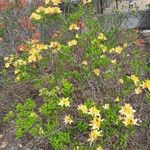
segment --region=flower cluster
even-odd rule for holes
[[[131,75],[130,78],[134,83],[135,87],[136,85],[135,92],[137,94],[139,94],[143,91],[141,90],[148,88],[146,89],[150,90],[150,80],[146,80],[142,82],[140,81],[139,77],[135,75]]]
[[[10,55],[9,57],[4,57],[5,64],[5,68],[9,68],[12,64],[14,60],[14,55]]]
[[[120,115],[120,120],[121,118],[122,122],[125,126],[134,125],[138,125],[137,122],[139,120],[134,118],[134,113],[137,111],[133,109],[131,105],[126,103],[124,106],[121,106],[121,110],[119,111]]]
[[[29,47],[28,50],[28,55],[29,53],[28,59],[28,63],[31,63],[40,61],[42,58],[41,52],[44,50],[45,50],[49,47],[48,46],[40,43],[39,42],[38,40],[32,40],[28,42]]]
[[[97,140],[98,137],[102,136],[102,131],[100,130],[101,124],[102,123],[104,119],[101,119],[100,110],[95,107],[97,106],[94,106],[88,109],[86,105],[82,104],[81,103],[78,107],[78,111],[79,110],[83,113],[89,115],[91,115],[93,118],[90,122],[89,126],[91,126],[91,132],[89,133],[89,137],[88,141],[90,142],[91,145],[95,140]]]
[[[59,2],[60,3],[62,2],[59,0],[45,0],[45,6],[46,4],[45,8],[44,6],[40,6],[39,8],[35,10],[36,11],[32,13],[30,18],[34,20],[40,20],[41,19],[43,14],[45,15],[46,14],[57,14],[62,12],[58,6]],[[51,4],[51,6],[47,6],[47,5]]]

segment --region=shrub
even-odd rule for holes
[[[130,98],[133,96],[137,98],[141,95],[148,94],[150,87],[150,81],[141,75],[147,68],[143,60],[147,56],[144,52],[140,50],[134,38],[136,34],[135,31],[128,31],[124,34],[122,39],[118,38],[120,30],[114,29],[108,32],[104,33],[99,22],[95,17],[95,14],[92,1],[83,1],[75,6],[72,12],[68,13],[62,11],[59,7],[59,1],[49,0],[44,5],[39,7],[32,13],[30,18],[34,26],[43,28],[52,24],[57,28],[57,32],[53,33],[51,38],[36,38],[26,41],[19,50],[19,54],[15,54],[4,58],[5,62],[5,68],[12,68],[14,71],[16,83],[28,82],[34,86],[34,88],[39,90],[39,95],[43,101],[41,105],[37,104],[33,98],[26,99],[23,104],[17,104],[16,109],[7,114],[4,120],[14,119],[16,124],[16,137],[20,139],[24,134],[29,133],[35,136],[39,136],[46,137],[51,145],[55,149],[95,149],[99,150],[110,144],[115,150],[127,145],[128,138],[135,130],[135,125],[140,125],[140,118],[136,117],[136,111],[129,102]],[[132,32],[132,37],[128,37],[129,32]]]

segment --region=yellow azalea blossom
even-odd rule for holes
[[[92,130],[89,134],[89,139],[88,140],[90,143],[91,145],[97,138],[102,136],[102,131],[94,130]]]
[[[83,66],[84,65],[88,65],[88,63],[85,59],[84,61],[82,61]]]
[[[57,14],[62,12],[59,7],[52,7],[52,10],[53,14]]]
[[[115,52],[115,48],[111,48],[109,51],[110,53]]]
[[[99,130],[100,127],[102,122],[103,122],[104,119],[101,119],[100,115],[99,117],[94,117],[92,121],[91,119],[91,124],[88,125],[92,127],[92,130],[96,130],[95,129]]]
[[[17,69],[15,70],[15,74],[17,74],[21,71],[18,69]]]
[[[133,80],[133,81],[136,86],[139,82],[139,78],[135,75],[131,75],[130,79]]]
[[[98,76],[100,75],[100,69],[96,69],[93,71],[97,77]]]
[[[113,60],[111,60],[112,65],[113,64],[116,64],[117,62],[117,60],[115,59]]]
[[[37,53],[36,55],[32,54],[28,57],[28,63],[37,62],[35,61],[40,61],[43,57],[39,54]]]
[[[88,109],[86,105],[81,104],[78,106],[78,110],[79,110],[83,111],[81,112],[87,114],[88,113]]]
[[[123,79],[119,79],[119,83],[123,84],[124,83]]]
[[[8,61],[9,59],[9,57],[4,57],[4,61]]]
[[[54,4],[52,5],[57,5],[62,2],[59,0],[52,0],[50,1]]]
[[[15,78],[15,82],[21,81],[19,80],[21,79],[20,76],[18,76]]]
[[[51,48],[54,48],[55,53],[56,52],[60,50],[60,44],[57,42],[51,42],[50,45]]]
[[[77,45],[77,40],[72,40],[68,42],[69,47]]]
[[[104,44],[100,44],[99,47],[103,50],[101,51],[106,52],[107,50],[107,46],[103,45]]]
[[[6,64],[5,62],[5,68],[9,68],[11,64],[12,63],[7,62]]]
[[[76,34],[75,36],[78,40],[80,38],[79,35],[80,34]]]
[[[49,4],[51,0],[45,0],[45,5]]]
[[[66,124],[72,124],[74,122],[70,115],[66,115],[64,118],[64,121],[62,121]]]
[[[106,104],[103,106],[102,107],[106,110],[110,108],[110,104]]]
[[[120,102],[121,99],[118,97],[115,99],[116,102]]]
[[[47,14],[53,14],[53,7],[50,7],[50,6],[46,8],[45,9],[44,13]]]
[[[39,13],[44,13],[45,11],[45,7],[41,6],[37,9],[36,8],[36,12]]]
[[[68,107],[70,106],[69,97],[65,98],[63,98],[65,97],[61,98],[60,102],[57,104],[59,105],[63,107],[63,106]]]
[[[129,45],[126,43],[124,43],[123,46],[125,48]]]
[[[135,92],[137,95],[141,93],[142,91],[140,87],[139,87],[135,89]]]
[[[27,65],[27,62],[23,60],[19,59],[14,62],[14,66],[18,66],[19,65],[20,66]]]
[[[37,60],[35,55],[30,55],[28,58],[28,63],[36,62],[36,60]]]
[[[129,116],[135,115],[133,114],[137,111],[135,110],[134,110],[132,106],[130,104],[126,103],[125,104],[124,106],[121,106],[121,110],[118,112],[122,115]]]
[[[92,2],[92,0],[83,0],[83,3],[84,5]]]
[[[106,40],[106,36],[102,33],[101,32],[98,36],[98,39],[101,40],[105,41]]]
[[[42,19],[40,18],[42,17],[38,14],[34,13],[31,14],[31,19],[38,20]]]
[[[150,80],[146,80],[143,84],[143,88],[148,88],[149,91],[150,89]]]
[[[89,113],[87,114],[89,114],[96,117],[96,116],[100,116],[100,110],[99,110],[94,106],[89,109]]]
[[[78,28],[77,24],[74,24],[74,23],[70,25],[69,30],[79,30],[79,26]]]
[[[119,46],[115,48],[115,52],[119,54],[121,54],[121,53],[123,50],[124,49],[120,46]]]
[[[125,117],[122,123],[126,126],[131,125],[138,125],[137,122],[139,120],[133,118],[135,117],[132,116],[127,116],[129,117]]]
[[[103,150],[102,146],[99,146],[95,149],[98,150]]]

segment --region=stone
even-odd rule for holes
[[[150,30],[144,30],[140,33],[145,37],[150,37]]]

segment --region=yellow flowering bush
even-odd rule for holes
[[[43,5],[36,8],[29,18],[39,29],[39,25],[43,25],[50,24],[54,22],[58,23],[58,35],[42,39],[31,39],[25,42],[25,49],[18,54],[5,57],[4,60],[6,69],[12,69],[15,75],[14,81],[19,84],[21,82],[29,82],[38,92],[38,96],[43,101],[38,105],[32,98],[18,104],[14,113],[14,118],[16,125],[16,135],[18,139],[28,132],[32,135],[46,138],[53,149],[67,150],[75,149],[88,150],[102,150],[108,147],[110,142],[110,147],[115,150],[126,146],[129,138],[135,131],[136,126],[140,127],[141,119],[134,107],[129,103],[132,96],[136,98],[141,95],[145,97],[149,97],[150,84],[150,80],[141,76],[141,72],[145,70],[145,64],[136,60],[141,58],[143,53],[136,45],[134,41],[129,44],[137,48],[129,50],[128,42],[126,38],[121,42],[117,40],[118,29],[104,32],[100,22],[95,17],[92,0],[84,0],[77,4],[73,12],[67,13],[58,6],[63,2],[59,0],[45,0]],[[117,36],[113,41],[113,35]]]

